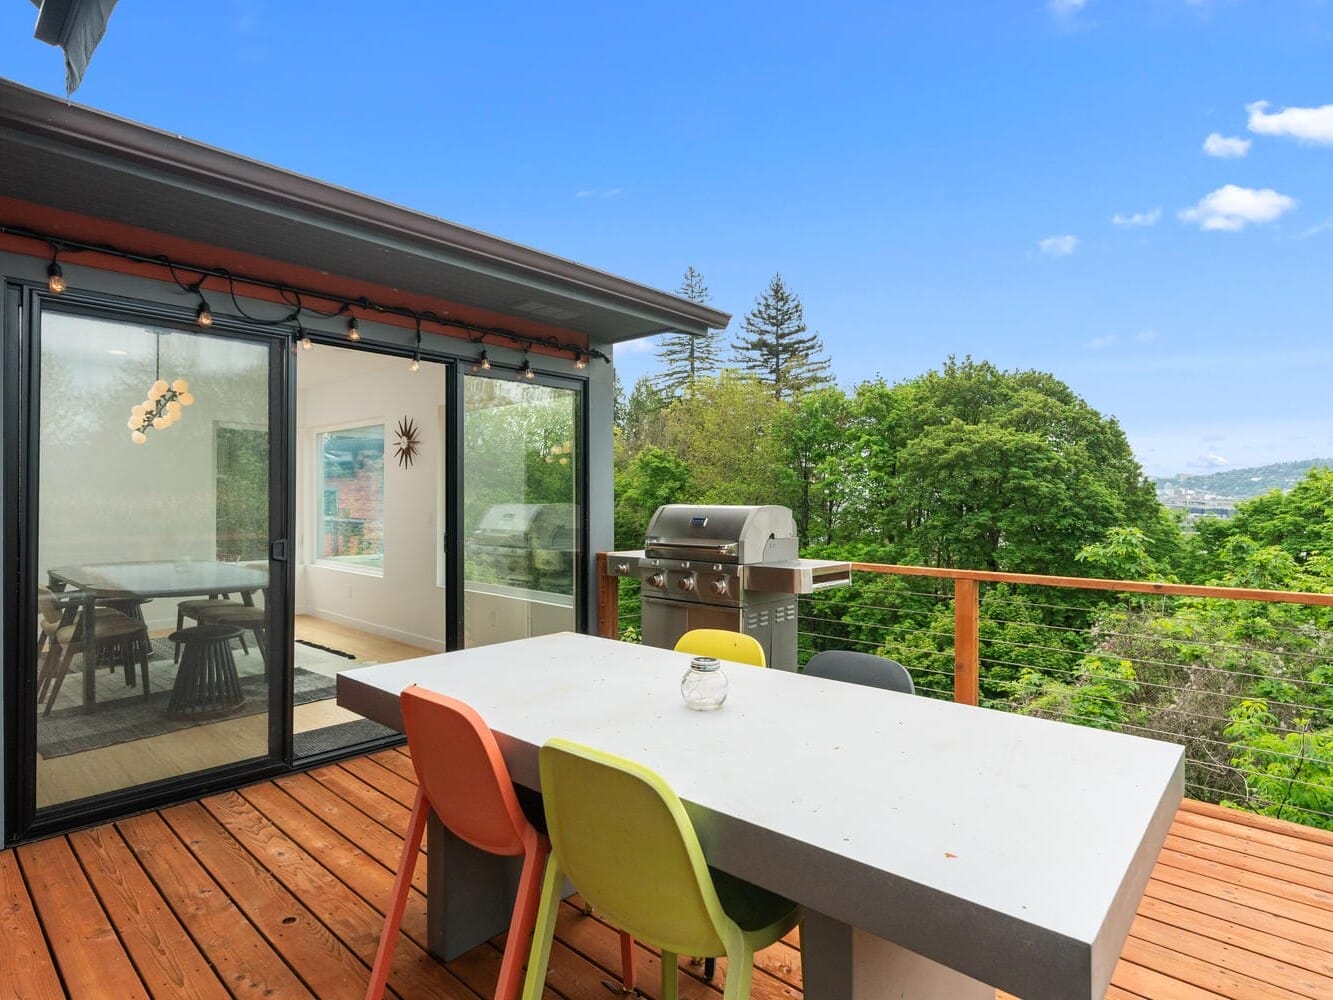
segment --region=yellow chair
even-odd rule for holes
[[[729,964],[723,1000],[740,1000],[750,995],[755,952],[777,941],[798,922],[800,909],[790,901],[741,880],[709,868],[691,822],[679,798],[661,777],[640,764],[566,740],[552,739],[540,749],[539,764],[551,849],[523,993],[524,1000],[541,1000],[564,880],[568,877],[584,898],[619,928],[662,949],[662,1000],[678,1000],[677,955],[727,956]]]
[[[689,631],[682,635],[675,645],[675,651],[744,663],[762,667],[767,665],[762,645],[751,636],[742,633],[719,629],[701,628]]]

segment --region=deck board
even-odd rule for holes
[[[406,750],[394,749],[0,853],[0,978],[13,996],[45,999],[63,997],[360,997],[364,991],[416,784]],[[1177,815],[1106,995],[1113,1000],[1216,1000],[1220,998],[1333,998],[1333,834],[1187,801]],[[389,986],[393,996],[478,1000],[492,996],[502,954],[503,936],[443,966],[425,954],[425,854],[419,859]],[[604,1000],[621,970],[616,930],[584,912],[576,897],[561,906],[545,996],[549,1000]],[[798,939],[793,935],[758,956],[752,996],[761,1000],[800,1000],[801,966]],[[722,960],[714,983],[702,981],[701,969],[682,957],[678,966],[683,1000],[717,1000],[727,971]],[[637,950],[638,985],[649,999],[660,996],[660,953],[640,944]]]

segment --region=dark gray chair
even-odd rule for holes
[[[815,654],[806,665],[804,673],[811,676],[842,681],[909,694],[915,694],[914,683],[907,669],[895,661],[869,653],[847,650],[826,650]]]

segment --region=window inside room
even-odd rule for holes
[[[384,461],[385,429],[383,423],[321,432],[316,435],[317,489],[316,559],[320,562],[375,573],[382,573],[384,556],[385,468]]]

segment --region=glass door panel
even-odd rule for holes
[[[276,350],[270,342],[55,311],[48,306],[40,313],[37,357],[36,515],[34,658],[37,809],[271,756],[270,682],[284,673],[269,647],[271,447],[269,419]]]
[[[464,378],[463,453],[464,592],[463,599],[464,644],[470,647],[577,628],[582,538],[581,393],[576,389],[469,376]]]

